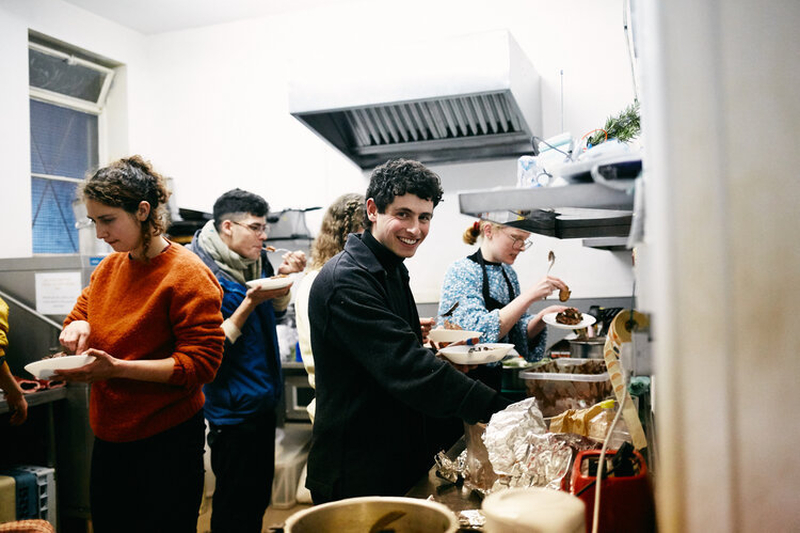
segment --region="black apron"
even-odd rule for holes
[[[481,381],[499,392],[501,391],[502,385],[502,366],[500,362],[497,363],[482,365],[467,374],[468,376]],[[501,309],[507,305],[502,303],[490,296],[488,276],[486,269],[486,262],[482,255],[481,250],[479,249],[474,253],[466,258],[480,265],[482,272],[482,293],[486,309],[491,312],[492,311]],[[501,271],[505,280],[510,298],[510,301],[517,297],[512,284],[505,270],[501,268]],[[499,342],[509,343],[508,334],[503,338]],[[499,264],[490,262],[489,264]]]

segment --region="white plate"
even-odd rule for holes
[[[293,278],[289,276],[284,277],[278,277],[262,278],[249,281],[246,282],[247,286],[260,289],[261,290],[275,290],[285,288],[293,283]]]
[[[542,317],[542,319],[547,324],[560,329],[569,329],[569,330],[586,328],[596,322],[596,318],[590,314],[582,313],[582,320],[578,324],[570,325],[560,323],[556,321],[557,312],[549,313]]]
[[[440,352],[451,361],[457,364],[467,365],[483,364],[495,362],[503,359],[515,345],[508,343],[483,343],[473,346],[460,345],[458,346],[449,346],[441,349]],[[489,348],[488,350],[480,348]]]
[[[94,361],[96,357],[88,355],[74,355],[72,356],[64,356],[41,360],[25,365],[24,369],[38,379],[48,380],[54,377],[53,371],[58,370],[71,369],[81,367]]]
[[[482,332],[474,331],[437,328],[434,328],[428,334],[428,339],[438,344],[442,342],[452,343],[473,338],[478,338],[482,336]]]

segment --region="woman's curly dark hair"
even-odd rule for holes
[[[390,160],[374,169],[372,173],[366,195],[366,199],[373,198],[379,213],[385,213],[386,208],[393,202],[396,196],[402,196],[408,193],[413,194],[424,200],[432,200],[434,209],[442,199],[443,193],[439,176],[418,161],[403,159]],[[366,228],[371,228],[371,222],[366,216],[364,222]]]
[[[329,206],[323,218],[319,234],[313,242],[311,250],[310,268],[319,269],[332,257],[343,250],[348,234],[357,232],[364,227],[365,213],[365,199],[362,194],[350,193],[339,197]]]
[[[79,186],[79,195],[84,200],[92,200],[107,206],[121,208],[128,213],[135,215],[141,201],[147,201],[150,206],[150,211],[147,219],[141,222],[141,230],[143,249],[147,250],[152,237],[166,232],[168,221],[166,205],[170,194],[166,187],[165,179],[158,173],[154,171],[151,164],[138,155],[118,160],[97,171]]]

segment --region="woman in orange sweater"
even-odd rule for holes
[[[66,380],[91,383],[90,422],[95,435],[90,482],[90,495],[93,527],[96,532],[148,531],[195,532],[203,484],[204,421],[202,385],[213,380],[222,358],[224,337],[221,310],[222,290],[210,270],[191,252],[165,239],[165,206],[168,194],[162,177],[137,155],[99,170],[82,184],[80,192],[97,235],[116,251],[101,261],[65,322],[59,341],[72,353],[94,356],[95,360],[84,367],[57,372]]]

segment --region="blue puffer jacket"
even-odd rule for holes
[[[222,363],[214,380],[203,388],[206,398],[204,407],[205,418],[215,425],[230,425],[242,423],[254,414],[275,408],[282,392],[282,379],[276,328],[276,314],[270,300],[258,305],[245,322],[241,335],[233,344],[226,339]],[[217,265],[199,244],[196,233],[190,247],[214,273],[223,289],[222,313],[224,318],[229,318],[244,300],[247,287],[235,281]],[[261,260],[264,267],[262,275],[267,278],[275,273],[264,253]]]

